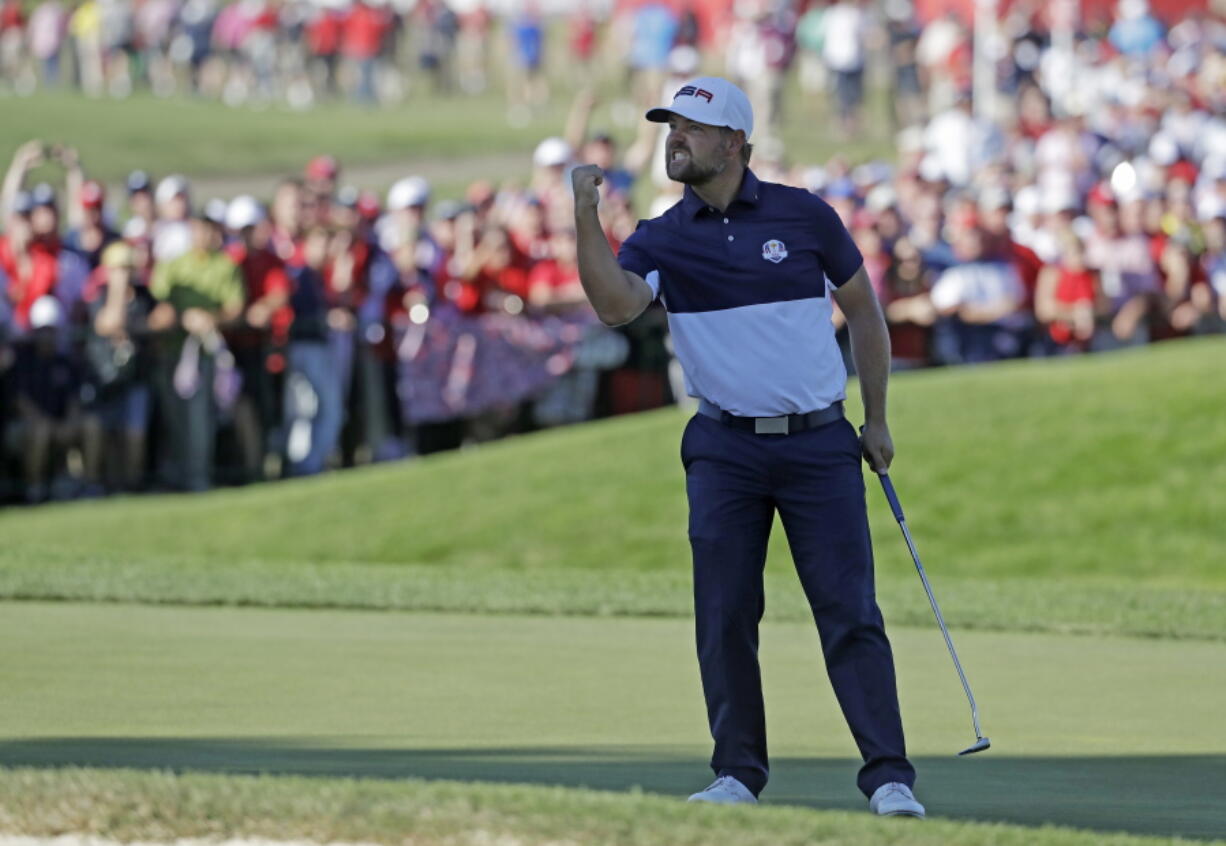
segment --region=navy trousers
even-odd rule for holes
[[[828,676],[864,762],[857,784],[867,797],[887,781],[913,785],[916,773],[906,757],[892,654],[876,599],[859,438],[846,418],[793,435],[755,434],[698,414],[687,425],[681,446],[690,509],[689,532],[692,550],[698,656],[714,749],[711,765],[717,775],[734,775],[757,795],[767,783],[769,769],[758,651],[758,627],[764,611],[763,571],[774,512],[778,509],[798,573],[820,635]]]

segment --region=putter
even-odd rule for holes
[[[900,502],[887,472],[878,473],[884,492],[904,537],[943,636],[969,702],[976,739],[974,744],[958,753],[960,757],[976,753],[990,748],[990,739],[983,735],[980,726],[976,703],[957,655],[951,638],[908,529]]]

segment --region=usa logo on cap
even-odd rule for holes
[[[788,257],[788,252],[784,243],[776,239],[771,239],[764,243],[762,249],[762,258],[777,264]]]

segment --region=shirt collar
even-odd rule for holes
[[[743,203],[753,206],[757,205],[760,193],[760,181],[750,169],[746,168],[740,188],[731,204]],[[692,219],[709,206],[700,198],[691,186],[687,185],[684,190],[682,202],[682,207],[688,217]]]

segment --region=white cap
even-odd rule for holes
[[[1168,133],[1160,132],[1152,136],[1148,149],[1149,157],[1161,166],[1169,166],[1174,164],[1178,161],[1180,154],[1179,145],[1175,138]]]
[[[1074,189],[1055,186],[1048,186],[1043,196],[1042,204],[1044,211],[1050,214],[1056,214],[1069,211],[1077,212],[1081,205]]]
[[[387,198],[387,211],[398,211],[417,206],[424,206],[430,199],[430,186],[426,179],[419,176],[411,176],[402,179],[393,184],[389,190]]]
[[[980,192],[978,199],[978,206],[981,211],[988,212],[1008,208],[1010,204],[1010,197],[1008,192],[1003,186],[994,184],[986,187]]]
[[[896,205],[898,200],[896,192],[890,184],[878,184],[867,193],[865,200],[865,206],[870,212],[879,213]]]
[[[228,204],[225,200],[218,198],[212,198],[206,202],[202,210],[201,217],[206,220],[217,225],[225,226],[228,209]]]
[[[122,230],[122,237],[126,240],[138,240],[150,237],[150,227],[148,223],[144,218],[138,217],[131,217],[125,224]]]
[[[753,128],[752,108],[746,94],[737,86],[724,78],[704,76],[691,79],[679,88],[669,106],[651,109],[646,114],[646,119],[653,122],[667,122],[671,113],[699,123],[744,131],[747,140],[752,134]]]
[[[564,165],[571,161],[573,153],[571,146],[563,139],[559,137],[549,137],[540,142],[534,151],[533,158],[534,165],[538,167],[548,167]]]
[[[232,230],[239,231],[247,227],[253,226],[265,220],[266,216],[263,207],[252,195],[238,195],[228,205],[225,217],[225,226]]]
[[[63,310],[61,304],[54,296],[45,295],[34,301],[29,312],[29,321],[31,329],[39,329],[49,327],[58,327],[62,318]]]
[[[1041,212],[1041,198],[1038,187],[1031,185],[1025,185],[1018,189],[1014,196],[1014,212],[1023,217],[1030,217]]]
[[[164,178],[159,182],[155,194],[155,200],[158,205],[164,204],[181,195],[188,195],[190,185],[186,177],[179,174],[174,174]]]

